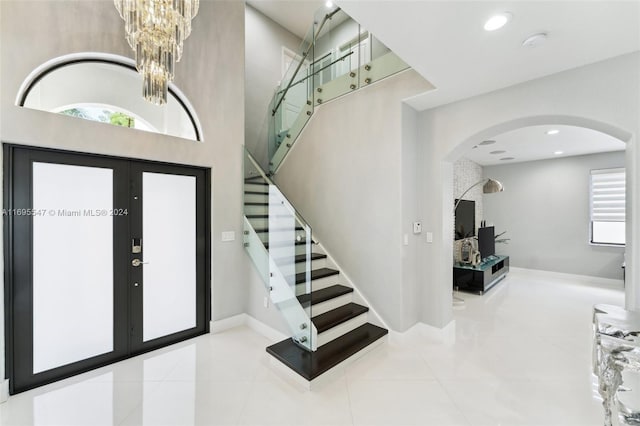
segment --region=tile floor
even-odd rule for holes
[[[465,307],[454,311],[455,323],[441,331],[420,325],[403,334],[393,334],[387,343],[338,371],[332,381],[313,391],[303,390],[271,367],[265,348],[271,342],[246,327],[202,337],[11,397],[9,401],[0,405],[0,425],[246,425],[548,425],[602,425],[602,412],[590,371],[591,306],[595,303],[623,304],[623,290],[575,283],[563,278],[542,277],[522,270],[513,270],[503,282],[483,296],[460,294],[466,301]]]

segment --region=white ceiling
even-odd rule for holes
[[[438,89],[412,100],[412,105],[419,109],[425,109],[473,96],[634,51],[640,50],[640,1],[506,1],[352,0],[336,0],[337,5],[368,29]],[[505,11],[512,12],[513,18],[505,27],[493,32],[484,32],[483,25],[491,15]],[[524,48],[521,43],[529,36],[539,32],[547,32],[547,42],[534,48]]]
[[[526,127],[507,132],[485,141],[479,140],[474,148],[465,153],[465,157],[483,166],[496,165],[545,159],[614,151],[620,151],[625,149],[625,143],[606,134],[593,130],[580,127],[561,125],[543,125]],[[560,131],[554,135],[547,135],[546,132],[552,129]],[[504,158],[514,158],[511,160],[501,160]],[[554,154],[561,151],[563,154]],[[496,142],[488,144],[491,140]]]
[[[614,1],[579,1],[569,0],[547,1],[521,1],[344,0],[335,0],[336,4],[377,37],[437,88],[411,99],[409,103],[418,110],[427,109],[624,54],[640,50],[640,0]],[[567,156],[624,149],[624,144],[598,132],[567,126],[554,126],[564,130],[553,139],[545,140],[544,128],[533,127],[516,130],[494,138],[498,143],[469,151],[466,156],[482,165],[506,164],[487,152],[504,149],[513,162],[556,157],[553,152],[560,150]],[[324,6],[325,1],[300,1],[254,0],[249,3],[286,28],[302,37],[309,28],[315,11]],[[491,15],[505,11],[511,12],[514,18],[503,28],[493,32],[484,32],[483,25]],[[528,36],[541,32],[549,34],[546,42],[534,48],[523,47],[522,43]]]
[[[275,0],[249,0],[247,3],[267,16],[302,39],[306,36],[307,31],[311,28],[313,21],[315,12],[325,5],[325,1],[313,0],[287,0],[283,1]]]

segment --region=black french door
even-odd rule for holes
[[[16,393],[208,332],[210,296],[210,231],[210,175],[206,169],[109,157],[4,145],[4,218],[6,358],[11,393]]]

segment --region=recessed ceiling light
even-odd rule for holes
[[[488,19],[484,25],[484,29],[487,31],[494,31],[501,28],[505,25],[512,19],[513,15],[509,12],[502,12],[504,13],[497,14]]]
[[[491,151],[490,154],[494,154],[494,155],[498,154],[502,154],[506,152],[505,150],[497,150],[495,151]]]
[[[502,161],[506,161],[513,160],[516,158],[512,157],[504,157],[499,159]]]
[[[559,133],[560,131],[556,129],[551,129],[545,132],[547,133],[545,134],[550,135],[555,135]]]
[[[548,36],[547,33],[538,33],[530,36],[523,41],[522,45],[525,47],[533,48],[545,42]]]
[[[555,151],[554,153],[555,155],[559,155],[563,154],[563,151]]]
[[[332,6],[334,5],[332,1],[331,2],[330,0],[326,2],[325,5],[328,8],[334,7]]]
[[[485,145],[490,145],[496,143],[496,141],[494,140],[486,140],[482,142],[478,145],[487,146]]]

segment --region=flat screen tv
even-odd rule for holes
[[[462,199],[455,211],[455,240],[458,240],[475,236],[475,201]],[[457,198],[454,202],[454,206],[458,202]]]
[[[481,258],[484,259],[490,256],[495,254],[495,235],[494,226],[488,227],[482,227],[478,229],[478,250],[479,248]]]

